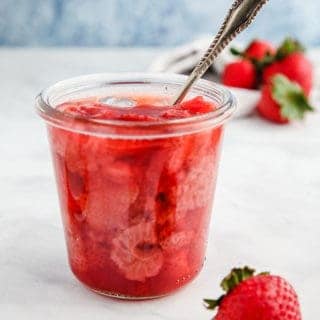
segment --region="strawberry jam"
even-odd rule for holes
[[[68,130],[59,126],[48,126],[49,136],[51,143],[67,243],[69,261],[73,272],[79,280],[92,289],[106,295],[137,299],[157,297],[174,291],[192,280],[200,270],[203,264],[212,203],[216,179],[220,145],[222,136],[222,126],[210,126],[190,133],[155,137],[142,137],[91,135],[89,120],[84,131]],[[108,105],[97,98],[65,102],[55,108],[61,112],[73,117],[75,122],[81,118],[97,121],[121,121],[122,125],[138,126],[138,122],[157,124],[162,125],[164,131],[169,129],[165,125],[171,121],[170,130],[175,126],[174,121],[203,116],[215,110],[215,106],[201,97],[197,97],[173,107],[164,105],[158,97],[135,97],[135,105],[121,106]]]

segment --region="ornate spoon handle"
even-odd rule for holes
[[[186,83],[175,99],[173,104],[176,104],[182,101],[191,87],[207,70],[213,62],[213,61],[222,50],[239,34],[249,26],[254,19],[258,12],[268,0],[235,0],[230,9],[218,33],[212,42],[204,55],[198,64],[191,73]]]

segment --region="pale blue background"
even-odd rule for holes
[[[167,46],[179,44],[195,38],[200,34],[211,34],[215,32],[225,13],[231,1],[223,0],[0,0],[0,45],[11,46],[152,46],[162,45]],[[276,41],[289,34],[297,36],[309,45],[320,45],[320,0],[270,0],[264,11],[259,15],[254,27],[247,31],[244,37],[264,37]]]

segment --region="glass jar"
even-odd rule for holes
[[[70,79],[58,83],[43,91],[36,99],[37,111],[46,122],[56,177],[70,265],[75,276],[84,284],[100,294],[127,299],[143,299],[164,296],[178,289],[194,279],[201,269],[204,261],[208,230],[216,181],[224,124],[234,111],[234,99],[226,89],[202,79],[194,86],[186,99],[201,95],[216,106],[215,110],[206,114],[175,120],[153,122],[92,119],[69,115],[56,109],[57,105],[77,99],[112,96],[154,96],[163,99],[174,96],[186,80],[186,76],[145,74],[97,74]]]

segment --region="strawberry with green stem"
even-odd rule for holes
[[[269,84],[273,76],[279,73],[285,75],[288,79],[297,83],[301,86],[306,95],[309,95],[312,87],[313,79],[313,68],[311,63],[305,55],[304,52],[304,47],[297,41],[290,38],[286,38],[283,42],[278,49],[275,55],[271,61],[264,61],[262,65],[263,69],[262,73],[262,77],[263,83]]]
[[[216,300],[206,299],[204,301],[207,309],[212,310],[219,308],[213,320],[301,320],[301,316],[300,307],[297,295],[294,289],[286,280],[279,276],[272,275],[266,272],[255,275],[255,270],[248,267],[242,268],[234,268],[229,275],[222,280],[221,286],[225,293]]]
[[[293,120],[302,120],[307,112],[311,112],[315,110],[310,104],[302,88],[297,83],[290,81],[285,75],[277,74],[271,78],[270,83],[263,86],[261,92],[261,97],[258,103],[257,108],[260,115],[272,122],[285,124]]]
[[[254,39],[244,51],[239,50],[235,48],[231,48],[231,53],[236,56],[239,56],[246,59],[253,61],[260,61],[267,58],[268,57],[273,57],[276,52],[276,48],[269,42],[264,40],[256,39]]]

